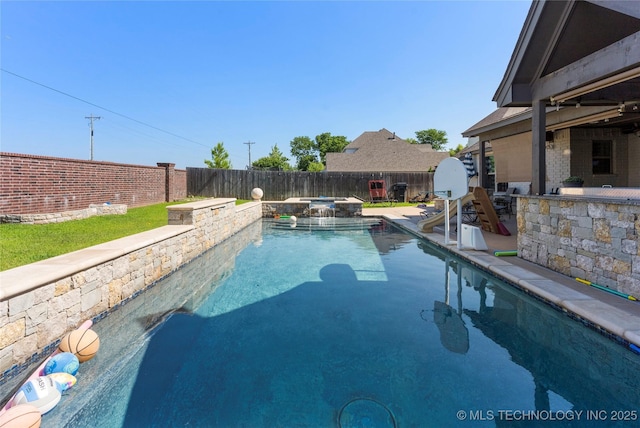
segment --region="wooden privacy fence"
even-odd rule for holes
[[[264,193],[263,200],[284,200],[291,197],[343,197],[354,196],[369,201],[368,180],[385,180],[387,191],[393,193],[395,183],[406,183],[405,199],[408,201],[421,192],[433,193],[433,173],[421,172],[325,172],[233,170],[202,168],[187,168],[187,194],[192,196],[215,197],[232,197],[240,199],[251,199],[251,189],[260,187]]]

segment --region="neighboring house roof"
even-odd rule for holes
[[[449,157],[449,153],[435,151],[430,145],[412,144],[398,137],[393,133],[384,128],[379,131],[366,131],[345,147],[343,153],[326,153],[326,171],[332,172],[339,171],[366,171],[389,172],[410,172],[427,171],[431,168],[437,166],[442,159]]]
[[[480,150],[480,143],[479,141],[466,147],[457,154],[457,155],[460,159],[463,155],[469,152],[473,154],[478,154]],[[485,152],[492,152],[492,147],[490,142],[485,142]]]

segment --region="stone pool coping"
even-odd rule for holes
[[[4,271],[0,277],[2,281],[2,287],[0,287],[0,301],[16,296],[35,289],[45,284],[51,283],[132,252],[184,233],[195,227],[191,226],[164,226],[90,247]]]
[[[418,236],[423,237],[438,246],[505,280],[527,293],[542,300],[593,329],[625,345],[630,344],[640,347],[640,303],[613,296],[615,305],[603,300],[613,298],[602,291],[597,297],[590,295],[594,289],[586,287],[584,292],[572,288],[550,277],[510,262],[505,258],[497,257],[484,251],[464,249],[460,250],[453,244],[446,245],[444,235],[437,233],[423,233],[418,229],[417,224],[406,217],[395,214],[383,214],[379,216]],[[567,282],[572,280],[567,277]]]

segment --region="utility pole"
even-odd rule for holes
[[[93,155],[93,141],[94,131],[93,124],[94,120],[98,120],[102,118],[101,117],[93,116],[93,114],[91,114],[91,116],[84,118],[90,120],[89,127],[90,125],[90,145],[91,149],[90,156],[90,160],[93,160],[94,156]]]
[[[249,164],[248,168],[250,169],[252,165],[251,160],[251,145],[255,144],[255,142],[250,142],[250,141],[248,142],[242,143],[248,145],[249,163]]]

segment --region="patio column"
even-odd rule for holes
[[[478,186],[485,188],[488,183],[488,173],[486,163],[486,141],[481,141],[479,145],[479,181]]]
[[[546,120],[546,102],[539,100],[532,103],[532,169],[531,192],[534,195],[543,195],[546,191],[546,163],[545,142]]]

